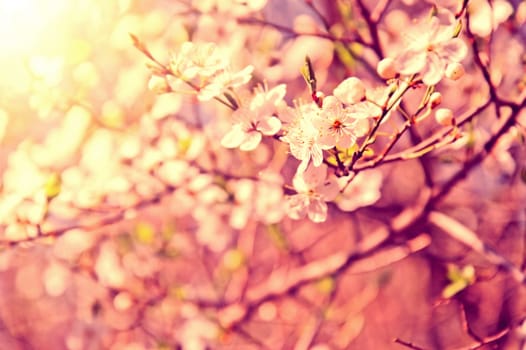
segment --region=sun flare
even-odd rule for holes
[[[61,20],[64,18],[67,11],[68,4],[68,0],[55,0],[51,1],[39,0],[0,0],[0,49],[3,58],[30,54],[33,50],[37,50],[43,46],[46,36],[49,40],[53,35],[53,31],[59,29]]]

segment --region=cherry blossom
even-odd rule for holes
[[[373,204],[380,199],[381,195],[380,188],[382,183],[383,177],[382,173],[377,170],[370,170],[359,173],[350,180],[351,175],[344,177],[338,178],[338,183],[343,190],[343,191],[335,201],[336,204],[341,210],[350,212],[362,207],[363,207]]]
[[[222,138],[221,143],[224,147],[231,148],[239,148],[244,151],[250,151],[255,149],[261,141],[263,135],[268,136],[274,135],[281,129],[281,122],[275,115],[277,106],[282,102],[285,94],[286,86],[282,84],[268,91],[262,90],[255,95],[248,106],[243,106],[234,112],[233,117],[236,121],[229,132]]]
[[[284,214],[282,178],[279,174],[269,173],[260,173],[261,181],[255,181],[247,179],[237,180],[228,182],[228,186],[233,193],[234,201],[231,211],[229,223],[233,228],[240,229],[245,228],[250,218],[268,224],[280,222]]]
[[[5,348],[131,349],[300,348],[389,348],[394,341],[424,348],[466,341],[463,332],[437,332],[448,336],[427,340],[436,307],[423,292],[447,280],[443,266],[458,255],[456,241],[463,243],[465,267],[484,262],[499,276],[506,273],[520,285],[526,278],[513,261],[516,234],[523,228],[526,173],[523,163],[525,131],[524,22],[526,6],[503,0],[370,1],[166,0],[143,2],[124,0],[103,5],[83,0],[82,11],[68,11],[77,23],[77,13],[97,20],[88,26],[41,36],[53,39],[23,58],[3,50],[22,64],[20,71],[5,63],[0,118],[0,274],[0,341]],[[415,337],[404,338],[408,327],[371,327],[389,330],[388,337],[371,337],[366,324],[382,306],[389,321],[404,313],[419,319],[409,325]],[[467,308],[456,311],[478,330],[502,321],[502,335],[514,335],[517,324],[496,312],[486,312],[484,321]],[[413,301],[417,309],[399,310],[405,303],[387,303],[377,295],[383,288]],[[489,342],[514,342],[522,339],[486,337]],[[62,34],[74,33],[75,43],[61,42]],[[105,16],[83,11],[101,5]],[[490,344],[484,339],[474,339],[480,348]],[[475,295],[489,296],[482,284]],[[462,39],[462,25],[466,26],[469,41]],[[429,254],[417,254],[432,242]],[[408,28],[405,43],[399,29]],[[410,22],[425,12],[425,20]],[[17,31],[11,37],[23,43]]]
[[[507,1],[501,0],[493,1],[489,2],[485,0],[474,0],[469,2],[468,10],[470,13],[470,28],[472,32],[480,36],[485,37],[489,36],[499,25],[507,20],[514,12],[513,6]]]
[[[320,138],[320,133],[317,127],[313,123],[319,116],[320,111],[318,106],[312,102],[308,104],[301,104],[297,106],[292,110],[291,114],[293,118],[287,126],[287,132],[285,136],[281,137],[281,141],[289,144],[291,154],[301,162],[298,168],[300,172],[305,171],[310,161],[317,167],[321,165],[323,160],[323,149],[329,149],[333,146],[322,145]]]
[[[459,62],[467,55],[467,48],[465,43],[459,38],[455,36],[456,24],[443,24],[438,17],[433,16],[428,20],[422,22],[412,28],[406,33],[407,43],[405,50],[394,59],[400,74],[409,75],[420,73],[425,84],[430,85],[436,84],[441,80],[445,73],[446,68],[449,63]]]
[[[364,83],[359,79],[355,77],[349,77],[340,83],[333,91],[333,95],[339,99],[342,103],[349,104],[353,104],[359,102],[365,98],[366,89]]]
[[[294,219],[299,219],[303,217],[308,216],[310,220],[317,223],[324,222],[327,217],[328,206],[326,202],[333,200],[338,194],[339,188],[335,178],[331,176],[327,177],[327,165],[323,164],[317,167],[312,164],[303,172],[297,172],[293,179],[293,186],[297,194],[286,197],[286,211],[288,216]]]
[[[323,105],[321,109],[319,117],[314,122],[314,124],[318,129],[321,135],[319,141],[323,148],[330,148],[337,146],[343,149],[349,148],[351,146],[355,143],[357,137],[354,130],[356,129],[357,120],[352,118],[349,109],[344,108],[339,100],[333,96],[329,96],[323,99]]]
[[[170,61],[170,68],[176,75],[178,77],[184,80],[196,78],[196,76],[209,77],[215,74],[219,71],[227,67],[228,63],[228,59],[214,43],[202,43],[184,42],[181,46],[179,52],[173,55]]]
[[[223,94],[247,83],[252,77],[253,66],[249,65],[239,72],[233,72],[229,69],[222,70],[215,75],[211,77],[199,91],[198,98],[201,101],[207,101]]]

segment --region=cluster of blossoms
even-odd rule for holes
[[[254,68],[250,65],[239,71],[231,69],[226,53],[213,44],[185,42],[177,53],[173,55],[168,67],[169,75],[162,70],[151,79],[151,88],[160,92],[181,91],[184,85],[191,87],[201,102],[215,98],[228,105],[233,110],[228,121],[222,124],[230,124],[229,130],[223,133],[220,143],[223,147],[233,149],[238,148],[242,151],[257,151],[265,136],[286,144],[291,155],[300,161],[290,187],[295,194],[285,196],[286,204],[283,211],[290,217],[296,219],[307,216],[314,222],[324,222],[327,217],[327,202],[347,203],[339,207],[356,209],[355,205],[348,203],[348,189],[354,175],[352,165],[356,151],[363,152],[368,143],[373,143],[379,125],[386,122],[412,84],[419,81],[428,86],[436,85],[444,76],[457,80],[464,71],[459,62],[465,57],[467,50],[465,43],[458,37],[459,26],[451,13],[442,10],[412,28],[402,52],[393,58],[387,57],[379,62],[377,69],[379,76],[388,80],[388,84],[380,87],[368,87],[357,77],[349,77],[336,86],[331,95],[325,96],[319,91],[313,91],[313,101],[296,101],[292,107],[287,103],[285,83],[269,88],[266,83],[250,91],[246,88]],[[448,109],[438,109],[437,120],[441,120],[441,124],[451,125],[453,117]],[[369,192],[378,193],[363,203],[356,199],[362,205],[369,205],[378,200],[380,181],[373,181]],[[440,94],[436,92],[425,101],[432,109],[440,104]],[[250,214],[245,210],[236,210],[243,218]],[[247,219],[239,219],[234,222],[245,222]],[[284,183],[278,174],[278,183]]]
[[[467,46],[463,40],[457,37],[460,31],[460,26],[451,12],[444,10],[430,18],[419,23],[405,33],[405,43],[403,51],[393,58],[389,57],[382,60],[378,66],[378,73],[382,78],[391,79],[398,73],[406,76],[419,75],[425,85],[435,85],[445,76],[451,79],[455,80],[461,77],[464,71],[462,66],[459,62],[467,55]]]
[[[171,91],[180,92],[185,90],[188,84],[200,91],[197,96],[200,101],[207,101],[222,95],[236,88],[245,84],[251,79],[251,75],[254,67],[249,65],[240,71],[234,72],[229,65],[228,57],[223,50],[219,48],[213,43],[200,43],[186,42],[181,45],[180,51],[171,58],[169,66],[170,74],[165,75],[166,72],[160,72],[162,75],[154,75],[150,81],[150,89],[162,92],[169,92]]]
[[[26,138],[6,158],[0,186],[0,271],[5,299],[17,301],[3,305],[0,319],[8,339],[16,336],[22,346],[45,347],[42,334],[58,340],[54,348],[148,349],[153,348],[207,349],[221,347],[292,348],[324,349],[353,347],[352,340],[367,325],[360,312],[366,303],[346,302],[348,291],[369,302],[383,289],[376,278],[344,282],[361,271],[393,262],[435,242],[433,212],[444,212],[457,203],[462,205],[460,218],[483,232],[486,221],[519,223],[520,196],[514,193],[506,210],[483,210],[487,218],[469,210],[506,197],[498,192],[509,179],[526,181],[518,139],[524,135],[525,113],[504,133],[519,105],[503,87],[524,78],[522,35],[514,34],[525,21],[526,8],[504,0],[436,0],[429,16],[413,21],[410,15],[424,12],[425,3],[409,0],[399,2],[347,1],[188,0],[162,1],[155,13],[144,12],[157,2],[118,1],[112,4],[119,17],[119,50],[136,56],[121,64],[101,46],[90,52],[74,45],[75,55],[87,51],[71,78],[58,85],[70,62],[30,60],[28,64],[48,95],[56,88],[82,81],[82,88],[67,97],[31,99],[31,103],[47,113],[61,106],[37,131],[46,137]],[[62,317],[49,319],[32,341],[25,342],[26,334],[39,329],[34,322],[21,322],[51,313],[59,307]],[[154,49],[178,47],[163,59],[155,57],[137,37]],[[129,46],[129,30],[136,46],[148,59],[149,72]],[[453,294],[472,283],[477,271],[461,270],[462,284]],[[0,141],[12,121],[0,111]],[[462,30],[472,42],[471,63],[462,63],[469,51]],[[402,268],[419,265],[415,275],[423,273],[420,256]],[[420,194],[430,194],[428,202],[415,200]],[[143,91],[147,79],[150,89],[161,96]],[[478,196],[460,198],[466,190]],[[330,313],[319,313],[320,301]],[[473,73],[458,81],[465,69]],[[444,263],[434,258],[432,265]]]
[[[355,178],[351,163],[357,151],[375,139],[375,127],[387,121],[412,83],[419,80],[429,86],[437,84],[444,76],[457,80],[464,70],[459,62],[466,54],[466,44],[458,37],[459,27],[450,13],[442,12],[423,21],[410,31],[421,36],[408,36],[409,42],[397,56],[380,61],[377,68],[380,76],[388,80],[388,85],[372,88],[356,77],[349,77],[338,84],[329,95],[325,96],[317,90],[312,101],[295,101],[292,107],[287,101],[287,87],[283,83],[270,88],[265,83],[254,88],[248,87],[254,67],[250,65],[238,70],[232,68],[227,51],[211,43],[184,42],[166,65],[153,66],[153,75],[149,84],[150,88],[158,93],[177,92],[193,92],[199,101],[218,99],[233,110],[229,116],[208,127],[220,130],[220,145],[225,148],[256,152],[263,143],[282,142],[288,147],[288,152],[300,162],[292,180],[292,186],[288,186],[282,175],[274,172],[272,182],[247,179],[231,180],[236,185],[218,186],[210,176],[206,185],[192,192],[215,188],[215,202],[224,202],[232,198],[235,210],[231,211],[227,220],[233,228],[241,228],[250,216],[266,223],[277,223],[284,214],[295,219],[307,216],[314,222],[324,222],[327,217],[327,202],[334,202],[343,210],[354,210],[358,207],[372,204],[378,200],[381,180],[365,184],[371,194],[366,201],[356,197],[354,187]],[[182,169],[191,169],[195,173],[202,171],[192,165],[195,159],[171,158],[169,137],[162,137],[163,145],[151,150],[144,150],[140,166],[149,171],[153,169],[162,180],[175,187],[186,186],[189,181],[180,180]],[[10,196],[0,202],[3,211],[11,213],[19,207],[23,218],[24,207],[38,208],[28,222],[37,222],[46,214],[48,198],[43,194],[35,200],[28,196],[14,200]],[[442,125],[451,125],[454,117],[448,109],[436,109],[436,117]],[[96,205],[105,195],[101,192],[82,201],[81,207]],[[440,94],[436,91],[428,100],[432,109],[440,104]],[[70,184],[72,171],[65,171],[62,177],[64,188]],[[123,179],[120,192],[126,192],[133,184]],[[203,135],[193,133],[192,144],[198,144]],[[267,191],[274,194],[271,199],[256,195]],[[0,217],[0,222],[11,225],[7,218]],[[132,156],[124,156],[130,158],[137,157],[138,145]],[[104,139],[110,139],[110,135],[97,133]],[[175,197],[186,191],[177,190]],[[58,198],[65,198],[65,191]]]
[[[234,123],[231,130],[222,138],[221,144],[227,148],[239,148],[244,151],[249,151],[253,150],[258,146],[262,139],[262,135],[269,136],[276,135],[281,128],[282,124],[279,118],[275,116],[279,108],[285,104],[283,100],[286,93],[286,86],[283,83],[270,90],[264,87],[256,91],[248,106],[242,106],[235,111],[232,116]]]

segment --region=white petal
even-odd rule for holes
[[[260,133],[256,131],[252,131],[252,132],[247,133],[246,132],[244,141],[241,143],[240,148],[243,151],[249,151],[253,150],[258,146],[261,141],[262,137],[261,133]]]
[[[428,55],[427,63],[422,72],[423,79],[422,77],[423,82],[427,85],[435,85],[441,80],[444,75],[445,69],[445,62],[440,59],[435,53]]]
[[[355,77],[349,77],[342,82],[334,89],[333,94],[341,101],[346,104],[351,104],[356,103],[360,101],[364,98],[365,94],[365,86],[361,80]]]
[[[223,90],[223,84],[217,83],[210,83],[202,88],[199,92],[198,97],[199,101],[208,101],[221,94]]]
[[[327,213],[328,209],[327,205],[323,200],[319,199],[315,199],[310,201],[310,205],[308,207],[308,212],[307,212],[309,219],[316,223],[320,223],[325,221],[327,217]]]
[[[240,125],[241,124],[237,124],[232,127],[232,129],[222,138],[221,143],[222,146],[228,148],[235,148],[239,147],[244,140],[245,138],[245,134]]]
[[[371,205],[380,199],[381,195],[380,189],[383,180],[383,176],[381,172],[377,170],[370,170],[361,172],[352,179],[351,183],[347,185],[344,193],[338,199],[336,203],[339,208],[344,211],[353,211],[359,208]],[[349,177],[344,178],[339,178],[338,181],[342,187],[347,184]]]
[[[258,123],[257,128],[261,133],[267,136],[274,135],[280,130],[281,126],[281,121],[276,117],[272,116],[270,117],[265,117]]]
[[[399,72],[407,75],[414,74],[419,72],[423,69],[426,64],[426,58],[427,54],[426,52],[410,51],[406,51],[396,58],[395,62]]]
[[[295,195],[289,196],[285,198],[286,202],[286,212],[289,217],[293,219],[299,219],[305,216],[307,212],[307,208],[309,204],[309,198],[302,194]]]
[[[309,189],[314,189],[325,181],[327,174],[327,169],[328,169],[327,165],[322,163],[321,165],[317,166],[314,164],[310,164],[304,173],[301,174],[305,182],[309,187]]]
[[[451,40],[441,48],[441,55],[445,56],[449,60],[458,62],[464,59],[467,54],[467,46],[464,41],[459,38],[455,38]]]
[[[348,135],[342,135],[339,139],[337,143],[337,145],[339,148],[346,149],[350,147],[355,143],[356,139],[356,138],[354,135],[350,134]]]
[[[311,153],[314,166],[318,167],[319,166],[322,164],[323,160],[323,153],[321,148],[316,144],[312,146]]]
[[[297,169],[297,173],[303,173],[306,169],[309,163],[310,159],[308,158],[303,158]]]
[[[331,148],[335,146],[336,144],[336,138],[335,134],[331,133],[330,134],[328,133],[319,138],[318,143],[324,147],[329,148]]]
[[[339,186],[335,178],[333,177],[332,177],[323,182],[323,183],[316,188],[316,192],[320,194],[325,201],[331,201],[335,199],[339,193]]]
[[[285,84],[281,84],[277,86],[268,91],[267,98],[268,100],[274,104],[283,99],[286,93],[286,86]]]

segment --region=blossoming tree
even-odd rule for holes
[[[56,12],[70,15],[70,33],[62,45],[45,44],[35,53],[22,52],[18,74],[24,78],[5,96],[0,115],[2,180],[0,202],[0,349],[302,349],[394,348],[427,349],[523,348],[526,320],[524,253],[526,234],[526,45],[526,3],[515,1],[398,1],[330,0],[128,1],[91,3],[75,0]]]

